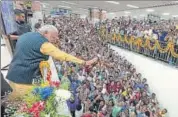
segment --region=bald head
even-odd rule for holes
[[[46,25],[42,26],[39,30],[39,31],[44,37],[48,39],[48,41],[53,43],[56,42],[57,38],[58,40],[58,30],[55,26],[51,25]]]

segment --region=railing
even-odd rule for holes
[[[138,53],[142,54],[148,57],[154,58],[155,59],[160,60],[175,66],[178,66],[178,45],[175,45],[172,41],[166,42],[162,42],[158,40],[154,40],[141,38],[135,38],[132,36],[123,35],[117,34],[110,34],[106,31],[100,30],[98,31],[101,38],[105,40],[107,39],[109,43],[125,49]]]

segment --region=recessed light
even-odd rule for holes
[[[70,8],[72,7],[66,6],[57,5],[60,7],[66,8]]]
[[[154,9],[146,9],[147,12],[154,12]]]
[[[83,10],[87,10],[88,12],[88,9],[80,8],[79,9]]]
[[[92,8],[97,9],[99,7],[91,6],[87,6],[88,8]]]
[[[172,15],[172,17],[178,17],[178,15]]]
[[[50,5],[47,3],[42,3],[42,5]]]
[[[162,15],[170,15],[170,13],[162,13]]]
[[[125,11],[123,12],[127,14],[132,13],[128,11]]]
[[[76,3],[68,2],[64,1],[60,1],[64,3],[76,5]]]
[[[106,2],[114,4],[121,4],[119,2],[113,1],[104,1]]]
[[[134,5],[127,4],[126,6],[128,7],[135,8],[140,8],[138,6],[134,6]]]
[[[110,12],[112,13],[108,13],[111,14],[116,14],[114,13]]]
[[[143,17],[146,15],[142,14],[139,16]]]

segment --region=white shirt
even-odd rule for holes
[[[86,79],[85,78],[83,75],[76,74],[78,75],[78,80],[82,81]]]

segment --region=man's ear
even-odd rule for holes
[[[44,34],[47,34],[48,32],[49,31],[45,31]]]

